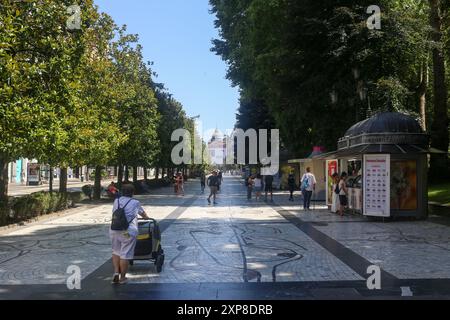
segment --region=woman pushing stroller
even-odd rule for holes
[[[114,272],[112,283],[115,284],[124,284],[128,282],[126,276],[129,266],[129,260],[133,260],[138,233],[138,215],[144,219],[150,219],[147,215],[140,202],[133,198],[134,192],[134,185],[124,185],[122,189],[123,196],[120,197],[115,200],[113,208],[113,217],[110,232],[110,236],[112,243],[112,257]]]

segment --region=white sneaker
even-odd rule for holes
[[[118,273],[116,273],[113,275],[112,284],[119,284],[120,282],[120,274]]]

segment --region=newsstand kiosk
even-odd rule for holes
[[[442,151],[429,149],[429,137],[421,128],[419,124],[413,117],[400,113],[387,112],[378,114],[352,126],[338,142],[338,151],[319,156],[333,163],[338,163],[339,171],[349,172],[350,208],[366,216],[383,217],[413,217],[421,220],[428,216],[427,178],[428,158],[429,153]]]

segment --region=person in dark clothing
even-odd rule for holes
[[[294,193],[296,186],[295,178],[294,174],[289,174],[288,181],[288,190],[289,188],[290,196],[289,201],[294,201]]]
[[[267,203],[268,199],[268,193],[270,193],[271,198],[271,202],[273,202],[273,183],[274,177],[271,175],[267,175],[269,176],[265,176],[264,182],[265,188],[265,200]]]
[[[207,183],[210,189],[210,194],[208,198],[207,199],[208,203],[211,204],[211,197],[213,197],[214,204],[218,204],[216,202],[216,197],[218,189],[219,181],[218,175],[217,171],[214,171],[212,175],[208,177]]]
[[[255,177],[252,175],[248,177],[246,181],[247,193],[247,199],[250,200],[252,199],[253,188],[254,186],[254,181]]]
[[[206,186],[206,176],[204,172],[202,172],[200,176],[201,191],[203,195],[204,194]]]
[[[219,171],[218,174],[218,191],[220,191],[222,182],[223,180],[223,176],[222,171]]]

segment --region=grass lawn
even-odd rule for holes
[[[450,182],[441,184],[434,185],[430,185],[429,188],[429,201],[431,202],[435,202],[446,205],[450,205]]]

